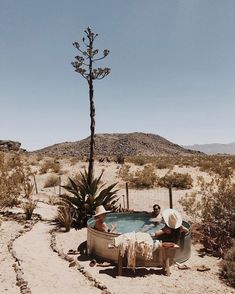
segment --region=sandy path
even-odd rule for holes
[[[14,260],[11,256],[8,250],[7,246],[11,239],[14,237],[21,226],[17,223],[13,221],[4,221],[0,227],[0,293],[8,293],[12,294],[19,293],[19,289],[16,285],[16,276],[14,270],[12,266],[14,262]]]
[[[57,254],[52,251],[50,247],[50,237],[49,233],[50,227],[48,224],[39,222],[34,226],[32,230],[25,234],[14,242],[14,249],[16,252],[18,257],[23,260],[21,267],[22,267],[24,274],[24,279],[29,282],[29,287],[33,294],[53,294],[55,293],[60,294],[71,293],[69,294],[86,293],[101,293],[101,291],[93,286],[85,279],[83,275],[73,268],[69,268],[67,262],[59,258]]]

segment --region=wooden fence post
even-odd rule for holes
[[[173,208],[173,204],[172,191],[172,186],[170,186],[169,189],[169,200],[170,208],[172,209]]]
[[[38,190],[37,186],[36,179],[35,175],[33,174],[34,183],[35,189],[36,194],[38,194]]]
[[[59,176],[59,196],[61,196],[61,176]]]
[[[127,209],[129,209],[129,193],[128,188],[128,184],[126,181],[126,191],[127,205]]]
[[[123,207],[125,210],[125,195],[122,195],[123,199]]]

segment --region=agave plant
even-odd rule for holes
[[[69,183],[62,187],[72,194],[68,195],[62,195],[61,197],[71,204],[75,209],[75,213],[74,217],[76,225],[81,226],[86,226],[87,220],[93,215],[95,210],[97,206],[102,205],[107,209],[113,210],[114,211],[118,209],[117,205],[118,197],[116,193],[119,190],[113,190],[117,183],[115,183],[105,188],[105,184],[101,184],[101,180],[103,173],[103,171],[98,178],[93,178],[89,185],[88,174],[85,170],[84,173],[80,172],[81,178],[78,180],[74,180],[69,177]]]

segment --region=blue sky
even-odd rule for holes
[[[171,141],[180,145],[214,143],[227,143],[235,141],[234,133],[235,117],[235,0],[229,0],[99,0],[84,1],[74,0],[0,0],[0,139],[18,140],[26,150],[34,150],[60,142],[81,140],[89,135],[89,107],[87,82],[75,72],[70,64],[77,52],[71,43],[82,40],[84,28],[90,26],[99,35],[95,44],[99,49],[110,48],[110,54],[99,66],[107,66],[111,68],[111,74],[103,80],[94,82],[96,114],[96,133],[115,133],[142,132],[158,134]]]

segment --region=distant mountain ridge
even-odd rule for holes
[[[95,139],[95,156],[116,156],[121,154],[125,156],[131,156],[140,155],[147,156],[170,155],[191,155],[201,153],[199,152],[186,149],[179,145],[173,143],[158,135],[142,133],[137,132],[135,133],[130,133],[122,134],[118,133],[108,134],[96,134]],[[66,142],[57,144],[38,150],[34,151],[34,153],[41,153],[49,155],[84,156],[87,156],[89,152],[89,136],[87,138],[79,141],[73,142]]]
[[[199,144],[184,146],[183,147],[188,149],[200,151],[209,155],[218,154],[224,154],[235,155],[235,142],[231,142],[233,143],[223,144],[218,143],[204,144]]]

